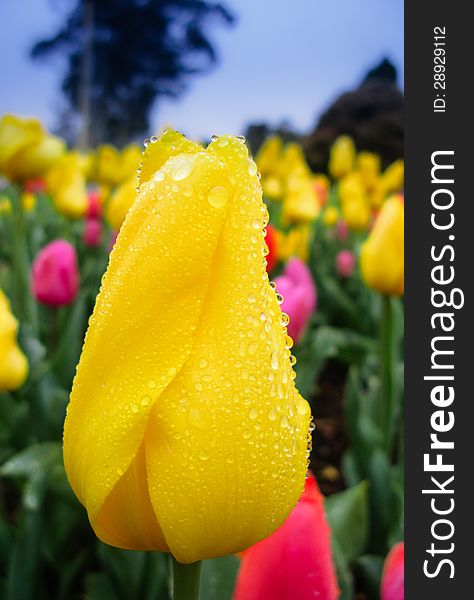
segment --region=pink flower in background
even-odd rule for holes
[[[305,484],[305,489],[301,498],[285,522],[271,535],[255,545],[244,551],[234,593],[234,600],[336,600],[340,597],[330,543],[330,530],[325,516],[323,499],[314,477],[310,474]]]
[[[347,239],[349,231],[347,224],[344,220],[339,220],[336,225],[336,235],[338,240],[340,241],[344,241]]]
[[[381,589],[381,600],[404,600],[404,542],[399,542],[392,547],[386,558],[383,571]]]
[[[32,265],[31,280],[33,295],[38,302],[52,306],[61,306],[71,303],[77,295],[79,287],[79,273],[75,248],[68,242],[64,240],[55,240],[42,248],[35,258]]]
[[[296,343],[300,339],[312,314],[316,307],[317,299],[316,287],[309,269],[305,263],[298,258],[291,258],[286,265],[283,274],[277,277],[275,281],[277,291],[283,296],[284,300],[281,306],[282,310],[289,315],[290,321],[288,328],[288,333]]]
[[[355,255],[348,250],[342,250],[337,254],[336,259],[336,264],[337,270],[340,276],[346,278],[351,276],[354,270],[356,263]]]
[[[86,245],[91,246],[97,246],[100,244],[102,232],[102,223],[100,219],[96,218],[86,218],[85,225],[83,233],[83,240]]]

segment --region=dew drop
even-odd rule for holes
[[[214,186],[208,193],[207,198],[210,204],[216,208],[222,208],[227,202],[229,197],[229,193],[227,189],[223,186]]]
[[[199,459],[203,461],[207,461],[209,458],[209,454],[205,451],[201,451],[199,454]]]
[[[199,367],[203,368],[207,367],[208,363],[207,359],[203,358],[201,358],[199,362]]]
[[[145,139],[143,143],[143,144],[145,148],[149,146],[147,145],[149,145],[151,140],[149,139]]]
[[[282,312],[281,317],[281,325],[286,326],[289,324],[290,320],[290,319],[289,315],[284,312]]]
[[[248,353],[251,355],[255,355],[257,351],[258,347],[258,344],[255,342],[253,342],[249,344],[248,349]]]
[[[307,402],[303,400],[301,400],[298,402],[297,409],[298,414],[302,415],[302,416],[306,415],[309,411],[309,406]]]
[[[139,409],[139,408],[136,404],[132,404],[131,407],[132,412],[134,413],[138,413]]]
[[[283,415],[280,421],[280,426],[283,428],[287,428],[289,425],[288,418],[284,415]]]
[[[277,414],[274,408],[273,407],[269,410],[268,417],[271,421],[275,421],[277,417]]]
[[[171,176],[174,181],[178,181],[186,179],[192,172],[194,168],[194,158],[186,156],[181,156],[176,158],[173,162],[171,169]]]
[[[279,366],[278,354],[277,351],[273,351],[272,353],[271,360],[271,365],[274,370],[278,370]]]
[[[150,403],[151,399],[151,397],[147,395],[145,396],[143,396],[141,400],[141,405],[145,407],[146,406]]]
[[[152,136],[150,139],[150,143],[156,143],[158,140],[157,136]]]
[[[201,383],[197,382],[195,385],[195,389],[198,391],[202,391],[203,389],[203,387]]]
[[[294,355],[290,355],[290,362],[291,366],[294,366],[296,364],[297,360],[295,356]]]
[[[277,293],[276,295],[277,301],[280,304],[282,304],[284,300],[283,296],[281,294]]]
[[[251,435],[249,431],[247,430],[245,430],[242,435],[243,435],[244,439],[249,439]]]
[[[257,174],[257,166],[255,162],[251,159],[249,159],[248,171],[249,175],[254,176]]]
[[[256,408],[251,408],[249,412],[249,418],[253,420],[257,418],[258,414],[258,412]]]

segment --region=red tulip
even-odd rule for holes
[[[336,267],[338,272],[341,277],[346,278],[351,276],[354,270],[356,263],[356,259],[353,253],[348,250],[342,250],[337,254],[336,259]]]
[[[102,232],[102,223],[100,219],[96,218],[86,218],[85,225],[83,233],[83,240],[86,245],[91,246],[96,246],[100,244]]]
[[[278,261],[277,248],[277,237],[275,228],[269,223],[266,228],[267,232],[266,238],[266,242],[268,247],[269,253],[266,258],[267,260],[267,272],[270,273],[276,265]]]
[[[35,180],[28,180],[24,182],[24,191],[27,192],[35,194],[39,193],[43,193],[45,190],[45,183],[43,179],[37,179]]]
[[[285,522],[272,535],[244,551],[234,593],[234,600],[338,600],[339,592],[330,543],[330,530],[325,517],[323,499],[314,477],[310,475],[306,482],[302,497]]]
[[[38,302],[52,306],[61,306],[71,303],[77,295],[79,287],[79,273],[75,248],[65,240],[55,240],[47,245],[38,253],[33,262],[31,276],[32,290],[34,296]]]
[[[305,329],[310,318],[316,307],[317,297],[316,287],[311,274],[306,264],[300,258],[291,258],[286,265],[283,274],[275,279],[276,289],[283,296],[284,300],[281,306],[282,310],[289,315],[290,319],[288,326],[288,333],[296,343],[300,339]]]
[[[383,571],[381,589],[381,600],[404,600],[404,542],[399,542],[392,547],[386,558]]]
[[[86,217],[90,219],[97,219],[101,217],[102,211],[102,206],[100,200],[100,193],[96,190],[90,190],[88,193],[88,206],[87,210]]]

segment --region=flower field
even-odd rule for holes
[[[403,159],[385,166],[375,153],[358,150],[346,134],[332,144],[327,173],[312,173],[300,144],[269,135],[253,157],[245,138],[221,135],[201,145],[170,129],[146,140],[144,147],[103,145],[88,152],[69,147],[36,120],[5,114],[0,122],[0,597],[12,600],[87,598],[91,600],[196,598],[201,560],[201,596],[203,600],[403,600],[403,428],[404,226]]]

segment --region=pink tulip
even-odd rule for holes
[[[102,223],[100,219],[96,218],[86,218],[85,225],[83,233],[83,240],[86,245],[91,246],[97,246],[100,244],[102,232]]]
[[[392,547],[386,558],[383,571],[381,589],[381,600],[404,600],[404,542],[399,542]]]
[[[300,339],[312,314],[316,307],[317,297],[316,287],[311,274],[306,264],[298,258],[291,258],[286,265],[283,274],[275,279],[277,291],[283,296],[284,300],[281,307],[283,311],[288,314],[290,318],[290,322],[288,326],[288,333],[296,343]]]
[[[242,553],[242,560],[232,600],[337,600],[340,596],[331,547],[330,530],[325,516],[323,498],[313,476],[309,474],[302,497],[285,522],[272,534]]]
[[[31,280],[33,295],[38,302],[52,306],[61,306],[71,303],[77,295],[79,287],[79,274],[75,249],[69,242],[62,240],[55,240],[42,248],[35,258],[32,265]]]
[[[336,264],[337,270],[340,276],[346,278],[351,276],[353,272],[355,267],[356,261],[354,254],[348,250],[342,250],[337,254],[336,259]]]
[[[339,220],[336,225],[336,235],[338,240],[340,241],[344,241],[348,238],[349,230],[347,224],[344,220]]]

